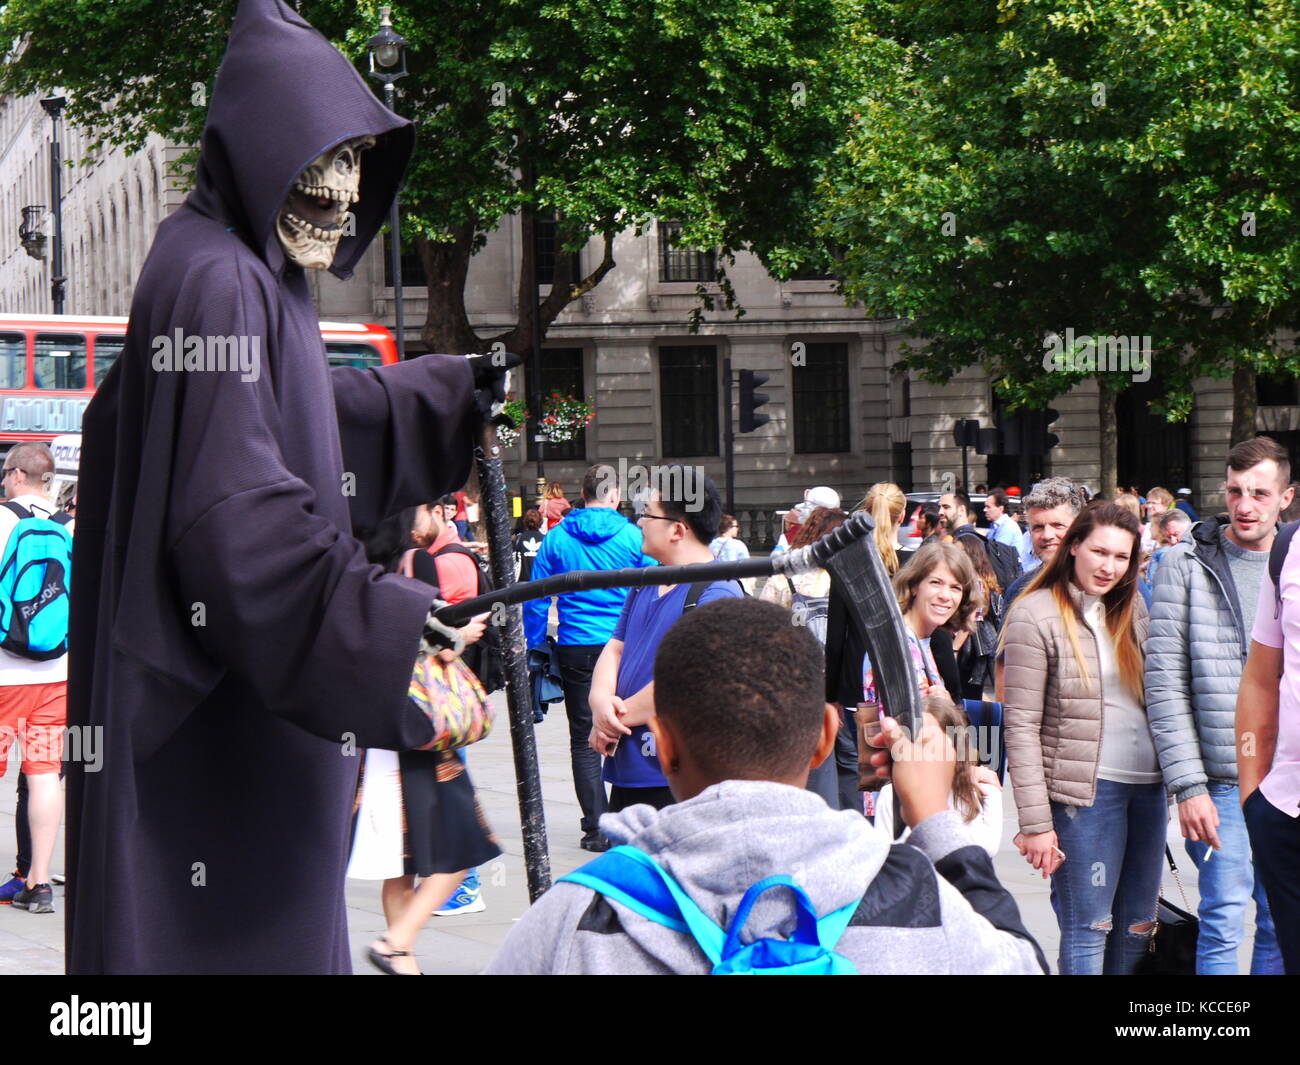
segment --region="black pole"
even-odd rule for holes
[[[66,97],[46,97],[39,102],[52,120],[53,132],[50,148],[51,172],[51,191],[54,214],[54,239],[52,257],[51,293],[54,313],[60,315],[64,312],[66,278],[63,271],[63,241],[61,199],[61,150],[60,131],[61,113],[66,103]]]
[[[544,460],[545,438],[542,430],[543,404],[541,343],[540,336],[540,316],[537,267],[538,259],[536,192],[536,168],[530,161],[527,171],[531,204],[525,209],[529,212],[530,246],[531,254],[524,254],[527,276],[526,280],[529,297],[527,302],[532,346],[530,368],[535,418],[535,441],[537,460],[537,492],[539,509],[543,508],[546,483]]]
[[[539,766],[526,661],[526,648],[521,607],[501,605],[492,606],[488,624],[498,633],[505,667],[508,713],[516,777],[526,875],[530,901],[535,901],[552,885]],[[508,495],[494,428],[488,427],[475,455],[494,582],[499,590],[507,588],[515,582]]]
[[[968,476],[968,446],[963,443],[962,450],[962,491],[969,495]]]
[[[732,407],[732,372],[730,354],[724,356],[724,428],[725,452],[726,510],[728,514],[735,515],[734,481],[735,477],[734,459],[735,441]]]
[[[399,362],[405,360],[404,298],[401,264],[400,241],[400,218],[398,196],[395,193],[390,209],[390,227],[391,235],[390,258],[395,301],[394,307],[396,348]],[[395,87],[392,79],[384,81],[384,90],[388,108],[395,113]]]

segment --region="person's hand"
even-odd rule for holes
[[[631,730],[620,719],[627,711],[624,701],[616,696],[597,696],[593,694],[589,698],[589,705],[591,709],[594,729],[615,740],[624,735],[631,735]]]
[[[1057,835],[1054,830],[1044,833],[1026,834],[1018,833],[1012,842],[1033,868],[1040,870],[1045,879],[1057,870],[1065,857],[1059,848]]]
[[[607,734],[593,727],[588,740],[588,746],[598,754],[604,757],[613,756],[619,741],[618,737]]]
[[[971,781],[977,786],[981,784],[989,784],[994,786],[1001,790],[1002,784],[997,774],[987,767],[983,766],[975,766],[970,768]]]
[[[1220,820],[1216,806],[1208,794],[1203,793],[1178,802],[1178,813],[1181,832],[1184,838],[1191,841],[1204,842],[1216,850],[1221,849],[1221,844],[1217,830]]]
[[[486,629],[486,619],[490,616],[486,612],[472,618],[468,623],[459,629],[464,647],[467,647],[483,638]]]
[[[948,810],[956,761],[956,753],[952,742],[932,715],[927,713],[924,717],[921,737],[914,739],[909,736],[897,720],[887,717],[881,720],[881,738],[889,744],[893,784],[900,801],[902,817],[909,828],[913,828],[934,814]]]

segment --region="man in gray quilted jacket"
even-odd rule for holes
[[[1145,671],[1147,713],[1167,788],[1178,801],[1179,819],[1188,854],[1198,863],[1200,895],[1197,974],[1235,974],[1248,902],[1253,896],[1257,907],[1251,974],[1282,974],[1282,960],[1262,885],[1257,881],[1238,795],[1235,738],[1235,707],[1252,624],[1281,510],[1292,501],[1288,452],[1270,438],[1260,437],[1240,443],[1230,450],[1224,492],[1230,522],[1202,521],[1166,553],[1155,579]]]

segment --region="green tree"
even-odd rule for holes
[[[893,312],[908,319],[918,342],[905,362],[931,380],[946,380],[966,366],[982,365],[1010,406],[1040,406],[1090,374],[1044,372],[1045,340],[1071,326],[1078,335],[1150,335],[1163,396],[1158,409],[1174,421],[1190,413],[1194,378],[1235,374],[1234,440],[1254,435],[1253,370],[1300,369],[1294,349],[1280,347],[1277,335],[1300,319],[1300,232],[1294,217],[1300,198],[1300,119],[1294,91],[1300,77],[1300,15],[1290,0],[1003,0],[996,6],[968,0],[940,5],[904,0],[875,7],[858,61],[870,90],[823,186],[822,233],[841,248],[845,292],[876,315]],[[1128,374],[1102,375],[1102,482],[1110,490],[1116,481],[1115,396],[1131,382]]]
[[[399,82],[399,109],[418,124],[417,149],[402,192],[404,240],[414,240],[429,276],[429,310],[422,337],[434,351],[474,351],[493,338],[520,352],[530,348],[529,295],[521,279],[518,323],[497,338],[476,337],[465,310],[464,287],[471,258],[504,216],[520,213],[524,239],[520,278],[529,277],[534,217],[554,214],[562,248],[574,252],[596,237],[604,244],[600,261],[578,278],[562,256],[539,319],[542,334],[568,303],[593,287],[613,268],[612,238],[628,226],[640,232],[654,216],[682,220],[684,245],[721,249],[722,262],[747,245],[788,265],[812,248],[811,207],[825,165],[846,127],[854,89],[847,43],[858,22],[861,0],[541,0],[448,0],[394,5],[393,25],[409,42],[409,77]],[[195,145],[237,2],[196,3],[173,0],[10,0],[0,15],[0,35],[26,44],[0,71],[0,90],[24,94],[58,85],[70,93],[69,120],[96,125],[105,141],[138,147],[150,130]],[[364,69],[365,40],[378,28],[378,5],[365,0],[302,0],[300,12]]]

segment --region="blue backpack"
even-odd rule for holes
[[[20,519],[8,538],[0,564],[0,648],[21,657],[39,661],[55,659],[66,653],[69,615],[68,586],[70,582],[72,539],[66,527],[70,517],[62,513],[49,518],[38,517],[18,503],[7,501],[2,504]]]
[[[617,901],[648,920],[692,937],[713,965],[712,975],[857,975],[853,963],[833,950],[859,905],[859,899],[819,919],[803,889],[789,876],[770,876],[752,885],[743,897],[730,926],[725,932],[698,907],[667,872],[642,850],[626,845],[617,847],[560,879],[588,888]],[[762,894],[775,887],[786,887],[793,893],[798,909],[796,931],[790,940],[762,939],[743,945],[739,938],[753,905]]]

